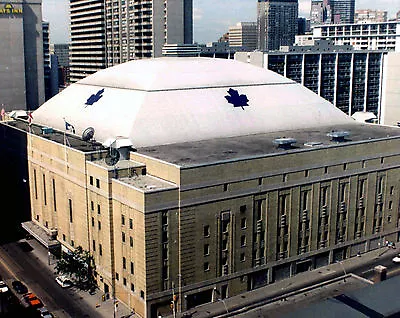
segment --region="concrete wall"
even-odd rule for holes
[[[383,124],[388,125],[397,125],[400,121],[400,57],[400,53],[389,52],[385,57],[383,74],[382,97],[382,107],[381,120]]]

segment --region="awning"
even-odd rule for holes
[[[49,249],[58,247],[61,244],[57,240],[52,238],[51,235],[50,230],[47,230],[32,221],[28,221],[20,223],[23,229],[24,229],[43,245],[47,248]]]

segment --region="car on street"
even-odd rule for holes
[[[0,283],[0,292],[2,293],[6,293],[9,289],[7,285],[6,285],[4,281],[1,280]]]
[[[36,308],[44,307],[42,302],[34,293],[30,292],[24,295],[23,298],[29,307]]]
[[[71,280],[66,276],[65,275],[61,275],[56,277],[56,281],[61,287],[66,288],[71,287],[73,284]]]
[[[53,314],[50,313],[46,307],[42,307],[37,309],[40,315],[40,317],[45,318],[52,318],[54,317]]]
[[[396,256],[391,260],[395,263],[400,263],[400,254]]]
[[[28,288],[20,281],[14,281],[13,280],[12,285],[15,291],[19,294],[26,294],[28,292]]]

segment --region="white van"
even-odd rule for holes
[[[71,287],[73,284],[71,280],[67,277],[63,275],[61,276],[56,277],[56,280],[59,285],[64,288]]]

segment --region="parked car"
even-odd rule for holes
[[[53,314],[50,313],[46,307],[40,307],[42,308],[38,308],[38,311],[40,315],[40,317],[45,318],[52,318],[54,317]]]
[[[391,260],[395,263],[400,263],[400,254],[396,256]]]
[[[67,276],[63,275],[61,276],[56,277],[56,281],[61,287],[66,288],[70,287],[74,284],[72,282]]]
[[[30,292],[28,293],[26,293],[23,297],[26,302],[28,305],[29,306],[33,308],[38,308],[43,307],[43,303],[42,302],[34,293]]]
[[[28,289],[22,282],[18,281],[13,281],[12,284],[13,287],[16,292],[20,294],[26,294],[28,291]]]
[[[6,285],[4,281],[1,280],[0,283],[0,292],[2,293],[6,293],[9,289],[7,285]]]

